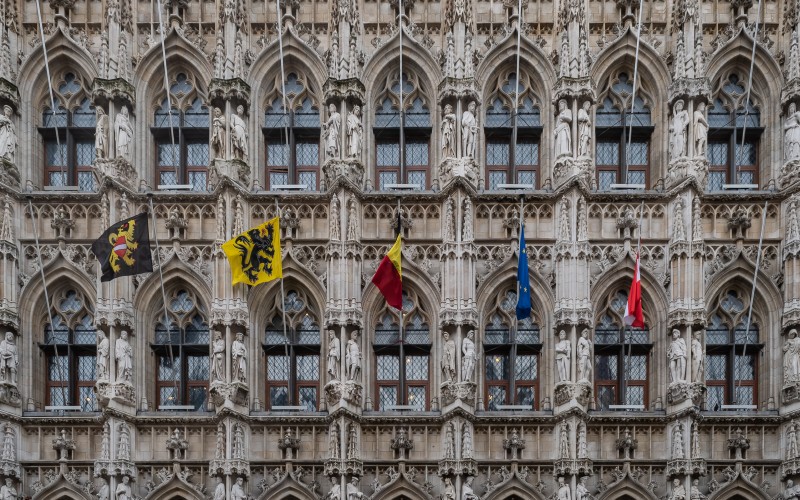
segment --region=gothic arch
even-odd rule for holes
[[[433,334],[437,323],[439,298],[439,287],[434,284],[427,273],[412,262],[404,255],[402,266],[403,282],[403,289],[412,289],[423,299],[431,314],[432,318],[431,330]],[[383,306],[385,302],[383,297],[371,281],[363,288],[362,303],[364,314],[364,326],[370,325],[375,323],[378,312]]]
[[[663,286],[649,270],[641,265],[640,274],[642,285],[643,307],[645,315],[645,321],[652,331],[656,331],[666,317],[668,309],[669,300]],[[629,288],[634,274],[635,260],[629,252],[619,261],[602,273],[591,287],[591,300],[593,310],[597,311],[600,306],[600,302],[613,288],[620,287]]]
[[[765,323],[762,327],[765,332],[777,330],[780,324],[780,312],[783,307],[783,299],[773,280],[763,272],[759,272],[754,300],[754,308],[757,313],[754,317],[759,316]],[[749,296],[751,288],[755,267],[743,254],[719,272],[706,284],[705,301],[708,305],[725,288],[734,283],[738,284]]]
[[[257,498],[257,500],[312,500],[315,498],[309,493],[308,486],[297,481],[288,474],[282,480],[272,485]]]
[[[158,269],[154,270],[137,289],[133,299],[133,305],[136,316],[136,325],[154,325],[162,303],[161,290],[161,278]],[[187,288],[191,288],[207,307],[210,312],[211,295],[211,288],[202,277],[198,275],[196,271],[182,261],[174,254],[163,264],[163,280],[166,288],[178,282],[183,282]]]
[[[60,252],[56,257],[44,266],[44,272],[47,285],[47,290],[51,297],[56,288],[63,288],[64,283],[73,283],[85,296],[95,298],[97,293],[94,284],[87,275],[81,272],[72,265]],[[28,331],[36,325],[38,316],[45,314],[44,283],[41,277],[41,273],[37,272],[20,292],[18,303],[21,326],[21,332],[27,320],[27,326],[23,329]]]
[[[181,479],[175,474],[170,480],[160,484],[144,498],[147,500],[172,500],[176,499],[187,500],[203,500],[206,498],[189,483]]]
[[[283,53],[284,73],[288,75],[292,68],[300,69],[309,80],[310,86],[317,95],[321,95],[320,91],[324,83],[320,78],[328,73],[326,66],[317,53],[313,50],[291,30],[287,29],[283,36]],[[259,110],[263,107],[263,97],[269,90],[268,86],[276,76],[280,78],[280,53],[277,38],[266,47],[256,58],[250,67],[248,80],[252,87],[253,93],[251,114],[259,114]]]
[[[738,33],[722,47],[711,56],[707,64],[707,73],[713,87],[722,75],[733,68],[740,70],[742,74],[747,75],[750,69],[750,62],[753,45],[753,40],[746,30],[740,29]],[[777,102],[783,80],[783,74],[773,56],[760,44],[756,44],[755,57],[755,63],[753,67],[753,88],[761,89],[764,99],[764,103],[773,103]]]
[[[92,500],[82,489],[81,487],[67,480],[63,474],[60,474],[55,481],[51,483],[38,493],[32,496],[32,500]]]
[[[478,311],[484,312],[496,293],[504,286],[516,281],[517,275],[517,267],[516,258],[512,257],[488,275],[477,289],[477,303]],[[542,275],[529,268],[529,276],[532,286],[531,297],[534,310],[543,311],[553,311],[555,307],[553,290]],[[543,320],[547,319],[548,315],[541,313]],[[542,325],[543,331],[546,325]]]
[[[533,44],[527,36],[522,36],[520,50],[520,69],[525,68],[531,74],[539,78],[531,78],[535,84],[535,91],[540,96],[542,103],[549,103],[551,98],[551,91],[555,84],[557,76],[551,60],[537,45]],[[516,28],[496,45],[490,49],[476,69],[476,76],[482,88],[486,88],[491,78],[496,75],[496,69],[504,65],[515,63],[517,47],[517,33]]]
[[[528,483],[515,476],[491,493],[485,496],[485,500],[505,500],[509,498],[517,498],[531,500],[543,500],[546,498],[537,491]]]
[[[597,496],[597,500],[627,500],[631,499],[644,500],[659,500],[655,494],[648,490],[640,483],[631,479],[629,475],[619,482],[609,487],[609,489]]]
[[[198,78],[204,79],[208,75],[213,75],[213,68],[203,53],[174,28],[166,36],[164,43],[168,69],[177,63],[193,69]],[[139,103],[150,103],[149,97],[163,90],[163,86],[156,86],[151,82],[163,80],[163,56],[161,44],[157,44],[146,52],[137,66],[133,79],[137,82],[135,95],[140,96]],[[203,88],[207,88],[208,82],[204,80]]]
[[[737,479],[724,485],[718,490],[708,496],[708,500],[737,500],[742,499],[755,500],[760,499],[767,500],[772,498],[753,483],[739,475]]]
[[[408,68],[417,73],[423,84],[423,92],[427,96],[429,109],[433,109],[436,100],[435,91],[437,83],[442,80],[442,72],[440,67],[427,49],[406,32],[403,38],[403,62],[404,68]],[[399,45],[399,31],[382,46],[376,50],[365,65],[362,72],[367,94],[366,102],[370,105],[374,102],[375,98],[384,89],[378,89],[377,85],[384,80],[389,72],[395,72],[399,70],[397,63],[400,54]]]
[[[423,492],[420,487],[408,480],[402,474],[398,478],[381,487],[379,491],[372,496],[371,500],[395,500],[401,498],[404,500],[423,500],[430,497]]]
[[[636,35],[631,27],[625,30],[623,35],[602,50],[598,54],[590,70],[593,81],[599,84],[608,80],[614,70],[626,64],[633,68],[636,55]],[[667,88],[671,79],[669,71],[665,64],[655,49],[646,42],[639,44],[639,80],[651,82],[650,92],[653,94],[654,104],[663,106],[667,96]]]

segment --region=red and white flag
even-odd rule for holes
[[[641,286],[639,256],[637,252],[635,267],[635,272],[629,294],[625,312],[624,321],[628,326],[641,328],[645,328],[642,305]]]

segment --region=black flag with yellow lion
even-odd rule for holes
[[[113,225],[102,234],[92,245],[92,250],[101,265],[101,281],[109,281],[122,276],[134,275],[153,271],[152,258],[149,241],[148,213],[141,213],[137,215],[121,221]]]

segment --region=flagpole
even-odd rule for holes
[[[178,399],[180,397],[173,351],[172,346],[171,326],[168,315],[167,308],[167,301],[163,277],[163,268],[160,251],[160,247],[157,232],[157,221],[153,203],[153,191],[147,193],[150,212],[153,223],[153,239],[156,245],[156,255],[158,259],[158,269],[163,303],[164,323],[169,341],[169,351],[173,382],[175,393],[175,404],[179,403]]]
[[[623,329],[623,333],[624,335],[627,329],[627,335],[625,335],[625,341],[628,345],[628,354],[625,360],[625,369],[623,381],[623,388],[624,404],[628,404],[627,394],[628,382],[630,374],[632,351],[632,339],[631,339],[633,331],[632,325],[622,322],[626,325]],[[640,206],[639,230],[638,234],[636,256],[634,272],[634,281],[640,278],[640,257],[642,230],[644,207],[644,200],[642,200]]]
[[[397,198],[397,232],[401,239],[400,252],[400,261],[402,264],[402,220],[400,200],[400,195]],[[399,310],[400,321],[399,334],[399,343],[403,345],[404,339],[404,317],[402,295],[402,274],[401,277],[401,306]]]
[[[281,272],[280,282],[281,302],[282,319],[284,339],[285,355],[287,362],[287,382],[292,383],[292,377],[290,375],[291,360],[289,357],[289,350],[288,348],[289,342],[287,330],[286,310],[285,297],[286,299],[284,284],[283,272]],[[280,216],[281,214],[279,206],[278,198],[276,195],[275,202],[276,217],[278,217],[280,228]],[[291,405],[294,400],[294,387],[289,387],[289,404]],[[280,240],[280,231],[279,229],[278,234]],[[283,258],[283,254],[281,251],[281,259]]]

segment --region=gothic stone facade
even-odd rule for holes
[[[797,191],[800,180],[800,6],[796,1],[708,0],[633,1],[291,0],[277,4],[253,0],[139,2],[60,0],[41,3],[41,30],[34,1],[0,0],[0,206],[0,324],[1,498],[68,499],[530,499],[747,499],[798,498],[800,389],[800,235]],[[90,244],[110,223],[143,211],[152,214],[154,273],[102,283]],[[285,283],[234,287],[221,242],[280,213]],[[404,313],[387,307],[370,279],[399,229],[403,234]],[[533,311],[520,321],[515,318],[519,225],[525,228]],[[626,328],[622,319],[639,247],[645,328]]]

